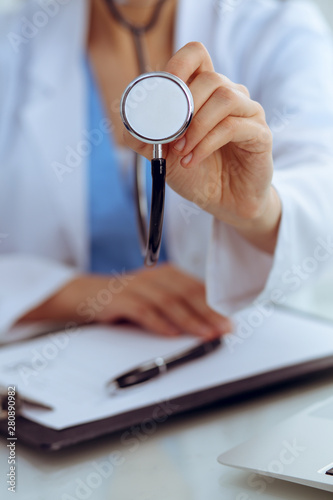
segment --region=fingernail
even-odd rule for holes
[[[183,138],[182,138],[174,144],[174,149],[178,151],[182,151],[184,149],[186,142],[186,140],[184,136]]]
[[[190,153],[190,154],[184,157],[181,162],[183,166],[185,166],[189,164],[193,157],[193,153]]]

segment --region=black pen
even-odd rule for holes
[[[139,366],[123,374],[108,382],[106,386],[112,386],[121,389],[133,386],[150,380],[161,374],[165,373],[172,369],[210,353],[221,345],[221,337],[201,343],[192,348],[167,357],[158,357]]]

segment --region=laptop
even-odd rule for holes
[[[333,493],[333,396],[312,406],[246,442],[220,455],[217,459],[221,464],[249,471],[263,476],[262,481],[270,482],[272,477],[328,491]]]

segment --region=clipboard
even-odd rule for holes
[[[181,368],[173,370],[172,381],[166,379],[172,374],[161,375],[156,382],[151,401],[146,395],[153,390],[149,387],[150,382],[143,384],[138,400],[143,398],[144,404],[134,403],[135,397],[128,396],[129,400],[125,410],[93,420],[56,428],[40,423],[36,417],[29,418],[29,411],[16,419],[16,437],[21,441],[31,446],[50,451],[54,451],[137,425],[156,425],[178,414],[243,395],[315,373],[324,371],[333,367],[333,324],[329,322],[287,310],[279,309],[270,317],[265,318],[262,324],[253,330],[252,334],[245,335],[244,320],[250,317],[251,310],[244,310],[235,320],[239,327],[237,331],[230,336],[226,336],[220,350],[212,355],[193,362]],[[137,331],[108,327],[97,327],[100,334],[107,335],[118,340],[118,344],[127,354],[132,352],[131,363],[140,349],[140,343],[151,342],[166,349],[167,340],[151,336]],[[20,349],[33,350],[35,345],[51,340],[47,338],[30,340],[20,344]],[[79,333],[88,336],[96,335],[96,327],[85,327]],[[194,372],[207,374],[206,380],[192,380]],[[224,371],[227,361],[234,366],[234,373],[230,375]],[[3,420],[0,424],[0,433],[7,435],[7,423]],[[244,362],[244,356],[250,358],[246,370],[239,365]],[[210,373],[212,366],[217,367],[221,366],[221,373]],[[265,363],[258,369],[258,360],[266,355]],[[134,346],[129,343],[129,338],[134,339],[133,334],[138,339]],[[193,342],[192,338],[184,338],[180,343]],[[11,349],[11,357],[17,348],[13,346],[5,349]],[[76,341],[80,343],[80,337],[76,336]],[[253,356],[258,350],[258,357]],[[277,345],[280,349],[277,356]],[[164,392],[156,394],[164,388]]]

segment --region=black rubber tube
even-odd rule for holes
[[[164,212],[165,188],[166,166],[166,159],[154,159],[151,161],[152,179],[152,192],[149,231],[146,256],[145,261],[145,266],[153,266],[158,260],[160,251],[162,235]]]

